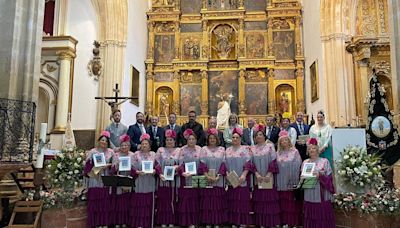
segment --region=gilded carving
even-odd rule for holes
[[[246,82],[261,82],[266,81],[267,77],[266,78],[266,74],[264,70],[247,70],[246,73],[245,78],[246,76]]]
[[[300,77],[303,65],[302,57],[303,53],[303,46],[300,38],[301,6],[297,1],[257,0],[248,1],[240,0],[153,0],[153,8],[147,13],[148,19],[149,42],[146,63],[146,78],[148,83],[148,98],[145,108],[147,114],[166,115],[171,112],[185,116],[189,110],[194,110],[200,114],[199,122],[206,123],[205,118],[209,115],[220,117],[229,112],[242,114],[240,122],[244,121],[245,115],[252,115],[264,120],[267,113],[274,113],[286,108],[283,97],[287,97],[289,110],[293,112],[302,109],[303,95],[296,93],[297,83],[296,76]],[[168,94],[156,93],[166,85],[171,90]],[[281,87],[291,79],[290,88]],[[274,91],[269,90],[274,87],[282,89]],[[375,17],[380,21],[378,10]],[[181,123],[183,119],[179,117],[177,122]],[[277,80],[286,80],[281,82]]]
[[[220,59],[227,59],[232,50],[235,46],[235,44],[231,42],[231,40],[234,35],[234,31],[232,27],[228,25],[220,25],[213,30],[213,33],[216,40],[216,44],[211,48],[216,51],[217,54]]]
[[[183,58],[186,59],[195,59],[195,60],[200,58],[200,42],[197,38],[191,37],[189,37],[185,39],[183,45]]]
[[[290,25],[287,20],[288,19],[276,18],[278,19],[270,20],[271,22],[272,20],[272,29],[290,29]]]
[[[165,32],[175,32],[177,27],[176,27],[174,23],[158,23],[156,26],[155,31],[160,33]]]
[[[182,71],[180,75],[180,78],[181,82],[186,83],[201,83],[202,76],[199,71],[192,71],[194,72],[188,71]]]

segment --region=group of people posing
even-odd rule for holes
[[[228,224],[234,227],[252,225],[263,227],[274,227],[278,226],[291,227],[302,225],[306,227],[336,227],[331,202],[334,191],[331,166],[329,159],[329,148],[330,126],[324,123],[324,113],[318,113],[318,123],[310,127],[303,122],[303,113],[296,113],[296,123],[290,125],[290,118],[282,118],[281,127],[277,127],[274,116],[267,117],[266,125],[258,124],[252,119],[248,119],[248,127],[244,129],[238,124],[238,117],[234,114],[230,116],[229,125],[223,132],[216,129],[216,121],[213,117],[209,121],[209,127],[206,131],[196,120],[196,113],[192,111],[188,113],[189,121],[182,126],[176,125],[176,117],[173,113],[169,117],[169,125],[163,128],[159,127],[157,117],[151,117],[151,126],[146,128],[143,123],[144,117],[140,112],[136,114],[137,123],[127,128],[120,123],[120,111],[113,112],[114,121],[99,137],[97,146],[88,152],[84,173],[88,190],[88,225],[92,227],[122,226],[133,227],[172,226],[194,227],[200,225],[219,227]],[[302,163],[315,163],[314,175],[317,179],[316,186],[300,192],[296,188],[301,178]],[[128,187],[105,187],[100,176],[121,175],[133,177],[134,185]],[[103,153],[108,164],[101,169],[94,167],[94,155]],[[121,157],[130,157],[131,167],[129,171],[119,171]],[[174,168],[175,176],[171,179],[166,178],[164,170],[166,166]],[[143,161],[150,161],[153,166],[151,172],[143,171]],[[206,187],[195,188],[199,175],[206,181]],[[299,140],[298,136],[308,134],[311,138],[306,142]],[[184,164],[195,164],[195,173]]]

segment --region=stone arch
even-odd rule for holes
[[[49,124],[48,125],[47,130],[49,134],[51,130],[54,129],[56,110],[56,106],[58,90],[58,86],[56,85],[46,77],[41,77],[39,83],[39,95],[36,121],[39,123],[42,121]],[[36,133],[39,129],[35,129]],[[40,125],[35,125],[40,127]]]
[[[98,24],[98,40],[100,43],[100,54],[103,64],[103,72],[102,77],[99,78],[99,91],[98,95],[102,97],[112,95],[115,83],[122,84],[124,74],[126,42],[127,38],[128,16],[128,0],[115,0],[111,1],[97,0],[92,0],[92,4],[95,10]],[[98,105],[96,131],[97,134],[109,124],[109,117],[111,110],[109,106],[104,102],[99,102]]]

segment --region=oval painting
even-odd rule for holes
[[[391,125],[389,120],[386,117],[382,116],[378,116],[372,121],[371,128],[374,135],[379,138],[383,138],[387,136],[389,133],[391,129]]]

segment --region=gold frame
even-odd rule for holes
[[[310,76],[311,94],[311,102],[313,103],[319,99],[319,86],[318,67],[318,62],[316,59],[310,66]]]

